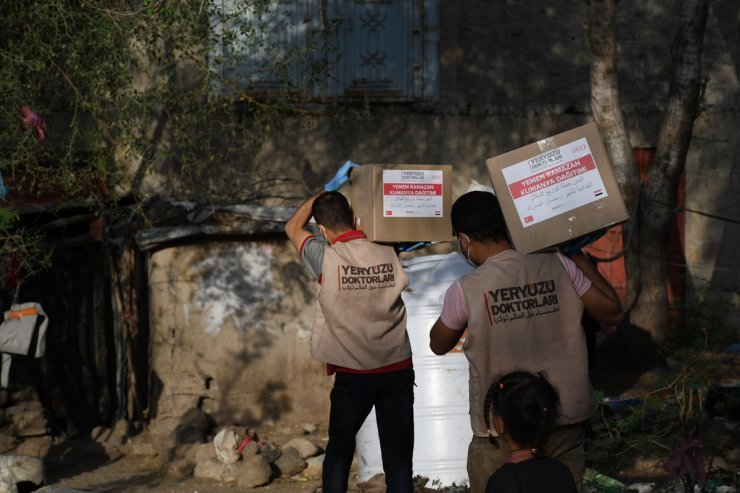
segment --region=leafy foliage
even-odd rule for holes
[[[16,213],[8,209],[0,208],[0,272],[4,273],[3,280],[5,289],[15,289],[19,287],[21,275],[30,276],[50,266],[51,251],[43,247],[43,236],[38,232],[18,231],[15,226],[19,217]]]
[[[707,482],[709,469],[714,457],[720,456],[728,438],[723,419],[739,408],[737,394],[721,392],[720,381],[731,372],[737,362],[733,356],[683,349],[675,353],[670,363],[672,370],[655,388],[642,394],[615,400],[599,395],[600,416],[592,421],[594,434],[589,444],[587,458],[597,469],[609,472],[632,466],[635,456],[640,455],[656,459],[669,475],[678,479],[688,488],[695,484],[702,485]]]
[[[728,315],[738,309],[737,304],[732,301],[740,292],[740,284],[733,287],[720,286],[707,280],[703,280],[706,287],[697,293],[699,301],[692,303],[680,303],[679,307],[684,310],[686,319],[683,331],[679,334],[675,343],[679,347],[698,347],[706,351],[718,350],[722,351],[730,344],[736,341],[736,332],[734,328],[724,323]]]
[[[172,195],[184,200],[228,202],[242,202],[274,196],[274,185],[286,180],[258,160],[258,153],[265,140],[290,133],[283,117],[288,114],[298,130],[312,115],[300,108],[330,57],[316,57],[321,48],[320,40],[289,53],[270,52],[269,63],[241,70],[245,51],[269,44],[265,34],[245,20],[271,16],[279,22],[285,13],[274,9],[274,2],[259,0],[217,2],[210,0],[29,0],[0,2],[0,60],[2,64],[0,122],[0,172],[8,188],[9,205],[28,202],[61,204],[79,200],[101,213],[114,213],[121,196],[139,199],[151,194]],[[22,225],[9,210],[2,212],[5,253],[16,252],[36,267],[46,265],[46,252],[32,260],[34,237],[38,247],[43,238],[24,234]],[[289,63],[307,62],[306,90],[296,92],[285,68]],[[249,88],[256,76],[269,77],[272,87],[268,97],[257,98]],[[29,125],[29,113],[40,119]],[[224,49],[239,44],[242,49]]]
[[[234,2],[228,13],[218,3],[205,0],[164,1],[33,0],[3,2],[0,6],[0,57],[5,75],[0,82],[0,93],[5,94],[0,117],[0,167],[12,190],[31,190],[38,195],[54,190],[63,192],[63,198],[82,198],[100,202],[120,194],[141,193],[145,175],[154,170],[167,178],[160,188],[181,198],[242,201],[265,195],[269,176],[254,157],[265,138],[285,131],[281,115],[304,115],[295,108],[305,94],[292,91],[285,71],[286,60],[308,60],[315,45],[284,54],[273,53],[270,64],[253,70],[269,71],[274,87],[269,98],[257,99],[244,90],[255,73],[230,71],[228,80],[222,79],[223,71],[214,69],[214,48],[230,42],[266,44],[265,35],[245,24],[234,24],[240,33],[215,27],[227,14],[242,19],[247,15],[258,16],[270,6],[265,0]],[[46,139],[22,128],[19,110],[24,104],[46,119]],[[238,163],[237,175],[250,178],[235,185],[232,175],[219,179],[213,169],[223,163]],[[220,67],[241,64],[240,51],[224,52],[216,60]],[[326,69],[314,63],[313,70]],[[214,90],[228,86],[230,90]]]

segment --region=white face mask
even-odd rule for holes
[[[327,235],[326,230],[323,226],[319,226],[319,228],[318,228],[320,233],[327,243],[329,243],[329,241]]]
[[[458,248],[461,254],[465,256],[467,262],[473,267],[477,267],[478,265],[470,259],[470,236],[463,234],[458,234],[457,238],[458,242]],[[460,240],[464,235],[468,242],[467,250],[463,253],[462,245]]]

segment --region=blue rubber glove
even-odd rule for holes
[[[564,244],[559,247],[560,252],[567,257],[570,258],[581,252],[581,249],[590,244],[596,241],[606,234],[607,229],[602,229],[587,235],[583,236]]]
[[[351,169],[359,167],[359,165],[349,160],[347,160],[339,169],[336,174],[332,179],[332,180],[325,184],[324,190],[328,192],[335,191],[337,190],[349,180],[349,176]]]

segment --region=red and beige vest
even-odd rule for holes
[[[360,370],[372,370],[411,358],[411,347],[406,328],[407,314],[401,295],[409,282],[393,248],[372,243],[362,235],[345,242],[338,242],[325,249],[322,267],[322,280],[317,296],[318,306],[312,337],[312,357],[339,367]]]
[[[488,259],[474,271],[460,279],[469,314],[467,334],[463,349],[469,363],[469,390],[471,422],[475,436],[488,436],[483,414],[485,396],[491,384],[503,374],[516,370],[543,372],[559,394],[561,402],[560,424],[573,424],[587,419],[596,409],[597,405],[588,374],[587,348],[581,321],[583,306],[561,261],[553,253],[523,255],[513,250],[508,250]]]

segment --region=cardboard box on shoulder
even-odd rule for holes
[[[504,215],[514,248],[524,253],[529,253],[547,249],[604,228],[610,227],[628,220],[629,216],[596,124],[590,123],[486,160],[493,185]]]
[[[394,164],[365,164],[351,171],[348,197],[357,219],[357,228],[363,230],[370,241],[389,242],[449,241],[453,238],[450,216],[451,205],[452,165]]]

